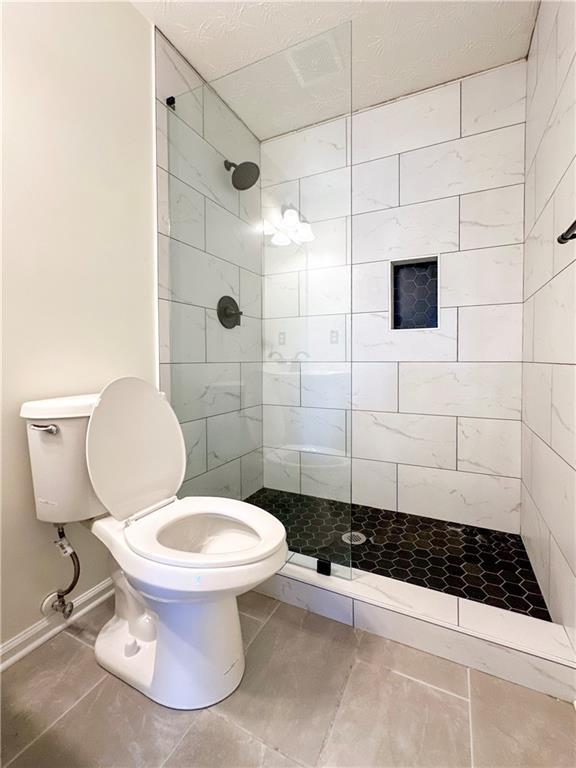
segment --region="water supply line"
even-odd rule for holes
[[[56,594],[56,598],[52,603],[52,609],[57,612],[61,613],[65,619],[68,619],[72,613],[74,608],[74,602],[66,600],[66,596],[70,594],[77,584],[80,576],[80,564],[78,556],[66,537],[63,525],[57,525],[57,538],[55,543],[59,549],[62,556],[71,558],[74,570],[72,579],[69,585],[64,589],[59,589]]]

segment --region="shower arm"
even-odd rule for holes
[[[558,236],[557,241],[560,244],[566,244],[571,240],[576,239],[576,219],[563,233]]]

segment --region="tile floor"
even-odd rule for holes
[[[469,766],[480,768],[557,768],[576,765],[576,712],[569,704],[378,637],[251,592],[239,599],[247,655],[247,666],[243,683],[228,699],[208,710],[181,712],[160,707],[98,667],[91,648],[98,630],[113,612],[110,600],[5,671],[2,682],[2,765],[6,768],[131,768],[287,768],[321,766],[325,768],[399,768]]]
[[[245,500],[266,510],[280,519],[286,528],[289,547],[291,551],[374,573],[548,621],[550,616],[521,538],[517,535],[419,516],[270,489],[262,488]],[[365,542],[353,545],[343,543],[341,535],[351,529],[364,535]]]

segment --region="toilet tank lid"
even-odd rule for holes
[[[91,415],[95,405],[100,397],[98,393],[64,397],[60,397],[26,402],[21,405],[20,416],[27,419],[49,419],[87,417]]]

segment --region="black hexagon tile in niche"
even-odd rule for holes
[[[245,500],[266,510],[282,521],[286,528],[289,548],[294,552],[366,571],[550,621],[549,614],[520,537],[516,535],[422,517],[264,488]],[[351,528],[367,537],[365,543],[352,546],[343,542],[341,536]]]
[[[425,261],[393,265],[393,328],[398,329],[409,329],[437,327],[438,314],[437,305],[437,263],[435,259]]]

